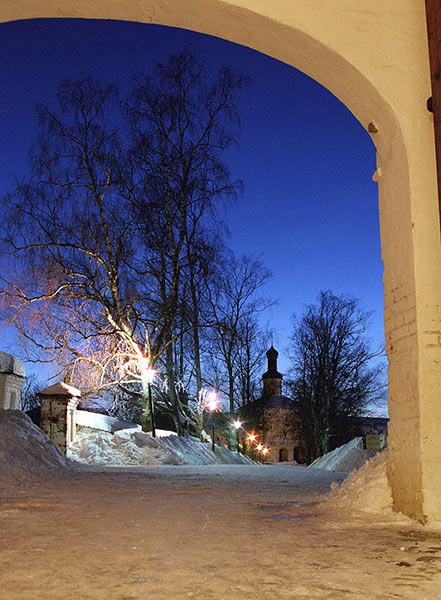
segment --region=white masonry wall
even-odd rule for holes
[[[24,382],[24,377],[19,376],[12,374],[8,374],[0,373],[0,407],[4,409],[20,409],[20,395]]]
[[[25,371],[24,366],[21,360],[14,356],[5,352],[0,351],[0,408],[7,409],[20,409],[20,393],[24,383],[25,377]]]

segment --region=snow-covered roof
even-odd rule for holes
[[[67,384],[63,382],[60,382],[46,388],[40,392],[40,395],[45,396],[68,396],[81,397],[81,391],[74,387]]]
[[[141,426],[133,423],[115,418],[104,414],[81,410],[77,410],[75,414],[76,424],[79,426],[87,427],[93,429],[110,432],[112,433],[119,430],[126,429],[136,429],[141,430]]]
[[[25,377],[25,370],[24,365],[22,361],[16,357],[8,353],[0,351],[0,373],[13,374],[21,377]]]

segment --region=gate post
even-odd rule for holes
[[[40,426],[43,432],[53,441],[57,444],[65,454],[70,444],[75,440],[76,432],[75,413],[81,394],[79,390],[63,382],[60,382],[43,390],[39,394],[41,405],[41,419]]]

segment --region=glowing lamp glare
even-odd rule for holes
[[[150,384],[152,383],[154,379],[156,374],[156,370],[152,368],[148,368],[144,370],[143,369],[142,376],[143,380]]]
[[[206,407],[211,411],[213,411],[217,410],[219,401],[218,403],[217,393],[214,390],[207,395]]]

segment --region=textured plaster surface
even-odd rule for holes
[[[181,27],[221,37],[261,51],[298,68],[321,83],[345,103],[371,135],[377,149],[378,167],[375,178],[379,186],[380,224],[384,273],[386,344],[389,362],[390,447],[389,472],[395,507],[418,519],[441,520],[438,492],[441,486],[441,426],[439,365],[441,360],[441,254],[432,115],[426,111],[426,99],[431,93],[424,0],[274,0],[140,0],[133,2],[114,0],[15,0],[0,4],[0,21],[40,17],[68,17],[121,19]]]

